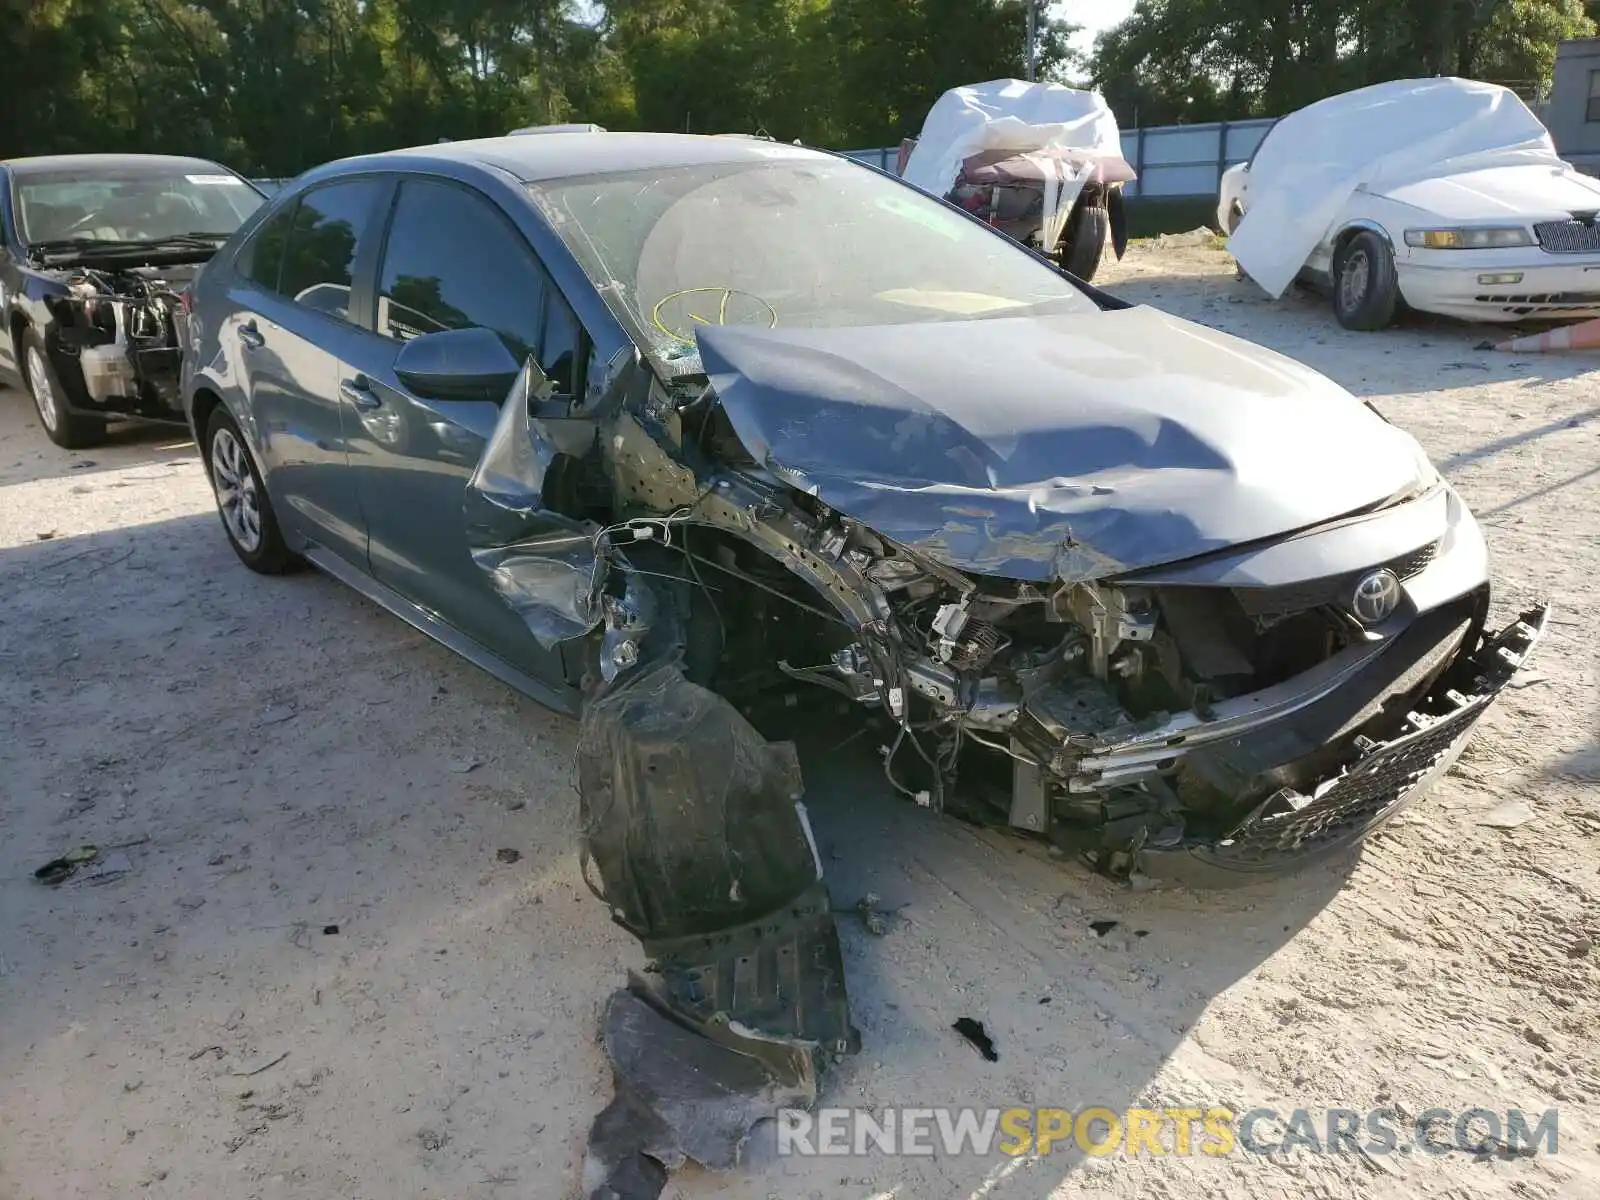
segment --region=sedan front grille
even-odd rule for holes
[[[1371,569],[1388,568],[1402,582],[1419,573],[1431,563],[1437,552],[1438,542],[1432,542],[1396,559],[1351,573],[1277,587],[1234,589],[1234,594],[1247,614],[1253,617],[1283,617],[1325,606],[1344,607],[1348,605],[1356,585]]]
[[[1560,254],[1594,252],[1600,252],[1600,224],[1586,223],[1574,220],[1542,222],[1534,224],[1534,231],[1541,248],[1547,252]]]
[[[1432,771],[1469,731],[1492,697],[1487,697],[1432,725],[1390,743],[1365,758],[1314,799],[1296,811],[1252,821],[1214,848],[1213,854],[1238,866],[1266,864],[1277,858],[1306,853],[1341,842],[1368,829],[1406,799],[1409,792]]]

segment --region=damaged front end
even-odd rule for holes
[[[184,289],[197,268],[184,266],[64,267],[55,273],[61,291],[44,302],[51,319],[45,342],[74,409],[171,421],[181,419],[179,384]]]
[[[1157,336],[1199,338],[1158,315],[1102,314],[1116,326],[991,319],[921,328],[773,333],[703,329],[696,368],[661,376],[619,369],[580,417],[527,367],[467,492],[472,558],[542,644],[582,643],[590,665],[579,742],[585,878],[650,960],[608,1004],[603,1031],[617,1097],[594,1124],[585,1187],[592,1198],[654,1197],[675,1164],[734,1165],[756,1121],[815,1100],[821,1068],[854,1049],[839,945],[792,748],[765,741],[737,709],[800,682],[847,698],[881,727],[887,780],[918,803],[1051,840],[1110,875],[1225,886],[1297,869],[1356,844],[1444,770],[1543,632],[1543,607],[1488,633],[1488,559],[1478,526],[1410,439],[1324,380],[1209,335],[1214,364],[1160,377],[1146,370]],[[1064,365],[1096,379],[1146,376],[1109,399],[1073,392]],[[1305,438],[1324,459],[1283,460],[1289,437]]]
[[[857,633],[821,666],[785,674],[822,683],[884,712],[897,728],[886,759],[891,782],[922,802],[1046,837],[1112,875],[1222,886],[1298,869],[1357,843],[1452,762],[1477,719],[1530,653],[1546,621],[1542,606],[1490,634],[1488,556],[1475,520],[1409,437],[1327,380],[1279,356],[1145,309],[1056,318],[1002,319],[868,330],[703,330],[699,338],[723,424],[747,456],[746,480],[764,475],[789,493],[772,505],[790,529],[772,553],[793,572],[818,580]]]

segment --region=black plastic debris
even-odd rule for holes
[[[664,1187],[667,1172],[691,1160],[713,1171],[737,1167],[755,1125],[784,1109],[810,1107],[816,1101],[816,1080],[808,1053],[776,1041],[764,1044],[744,1037],[724,1021],[695,1027],[663,1011],[650,987],[635,977],[628,990],[616,992],[607,1004],[602,1041],[613,1068],[614,1098],[592,1125],[585,1174],[591,1200],[653,1200]]]
[[[324,926],[322,931],[324,935],[338,935],[340,932],[340,926],[336,924],[329,924]]]
[[[505,864],[510,864],[518,862],[521,857],[521,852],[514,848],[499,848],[496,853],[496,858],[498,862]]]
[[[46,863],[35,871],[34,876],[37,881],[48,886],[55,886],[76,874],[81,867],[95,862],[101,857],[98,847],[91,845],[82,845],[61,856]]]
[[[651,1200],[665,1186],[666,1172],[690,1160],[715,1170],[737,1166],[754,1125],[784,1109],[814,1105],[823,1066],[859,1048],[859,1035],[850,1023],[841,949],[814,839],[801,800],[802,780],[792,745],[768,743],[725,699],[687,680],[675,662],[664,661],[631,670],[586,704],[579,734],[579,776],[585,877],[618,924],[638,938],[650,963],[650,979],[636,976],[608,1002],[603,1032],[616,1095],[592,1126],[584,1186],[589,1200]]]
[[[953,1023],[952,1028],[979,1051],[986,1060],[992,1062],[998,1062],[998,1054],[992,1041],[981,1022],[967,1017],[961,1017]]]
[[[1090,929],[1099,937],[1103,937],[1113,929],[1117,927],[1119,923],[1117,920],[1105,919],[1090,922]]]

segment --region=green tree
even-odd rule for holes
[[[822,145],[882,145],[916,133],[929,106],[948,87],[1022,73],[1025,0],[444,0],[0,0],[0,62],[4,62],[8,101],[0,109],[0,155],[101,150],[163,151],[212,157],[248,173],[291,175],[330,158],[434,141],[500,134],[521,125],[589,119],[614,128],[766,133]],[[1058,78],[1073,68],[1068,26],[1043,22],[1040,69]]]
[[[1503,83],[1530,95],[1548,84],[1558,40],[1595,33],[1582,0],[1364,0],[1335,4],[1317,0],[1139,0],[1130,19],[1097,38],[1090,72],[1124,123],[1155,124],[1281,114],[1340,91],[1397,78],[1458,75]]]

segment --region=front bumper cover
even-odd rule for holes
[[[1161,848],[1141,847],[1119,861],[1097,864],[1161,881],[1206,888],[1237,886],[1296,871],[1315,861],[1328,859],[1354,847],[1422,793],[1455,762],[1482,714],[1528,660],[1548,621],[1547,604],[1526,611],[1500,632],[1483,636],[1474,652],[1460,657],[1407,717],[1405,731],[1384,743],[1358,737],[1358,759],[1340,774],[1319,784],[1310,795],[1282,792],[1269,799],[1227,835],[1210,843]]]
[[[1600,256],[1591,254],[1559,255],[1521,250],[1517,251],[1436,251],[1435,255],[1472,255],[1472,265],[1452,262],[1446,265],[1397,262],[1399,288],[1407,303],[1417,309],[1466,320],[1505,322],[1544,318],[1578,318],[1600,314]],[[1521,275],[1515,283],[1482,283],[1479,275]]]

